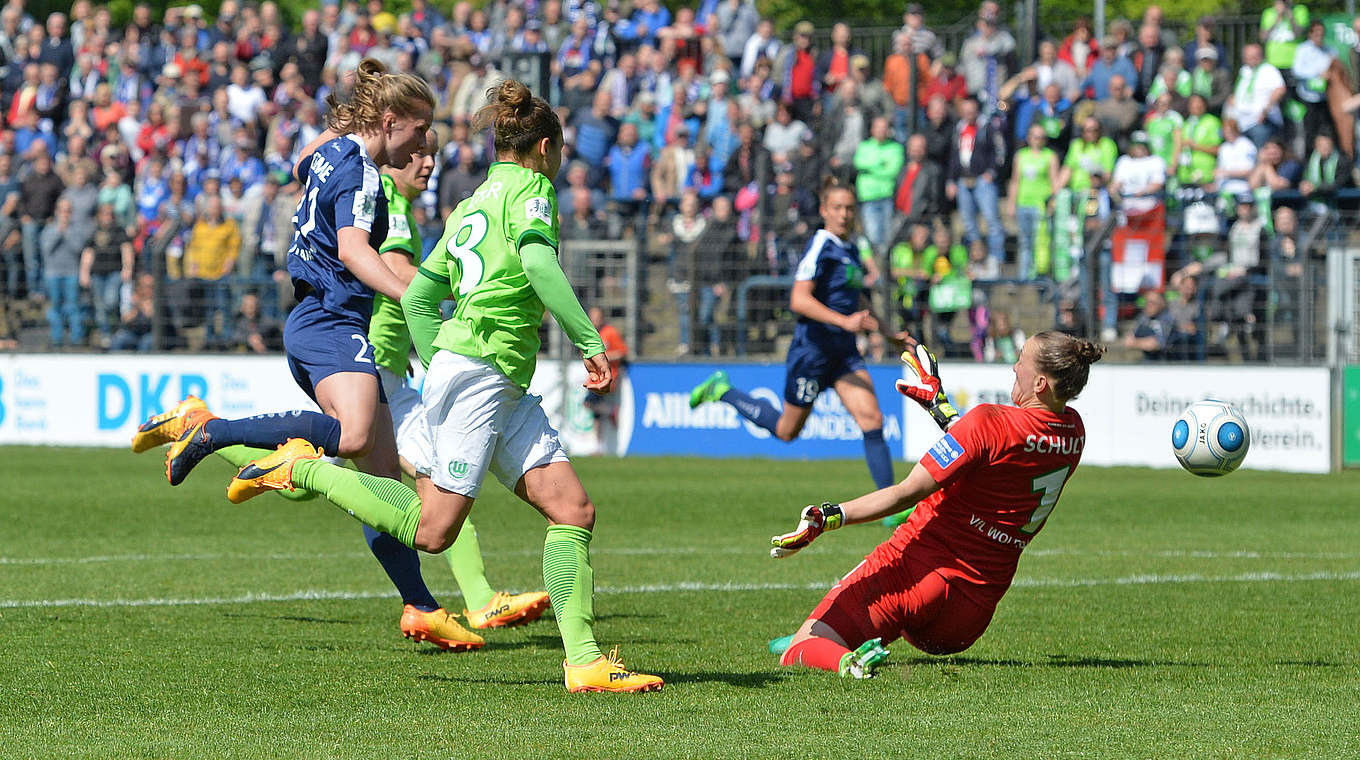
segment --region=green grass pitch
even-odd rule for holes
[[[628,665],[668,679],[659,695],[567,695],[562,685],[560,641],[551,620],[487,635],[488,646],[475,654],[446,654],[399,637],[399,605],[353,520],[322,501],[296,505],[269,495],[235,508],[224,499],[229,465],[210,460],[178,490],[165,484],[161,456],[108,450],[4,448],[0,526],[0,758],[167,758],[559,758],[801,757],[1028,758],[1356,758],[1360,742],[1360,471],[1320,477],[1248,472],[1208,481],[1171,471],[1085,468],[1077,472],[1047,526],[1023,557],[1017,579],[985,636],[961,656],[930,658],[899,642],[879,679],[854,683],[813,671],[781,669],[766,651],[766,640],[792,631],[830,585],[886,535],[878,525],[843,528],[790,560],[768,559],[768,536],[791,528],[803,503],[856,496],[870,483],[862,462],[705,461],[680,459],[583,460],[576,463],[599,509],[594,552],[599,640],[618,645]],[[493,584],[516,590],[541,587],[542,519],[492,483],[474,511]],[[446,564],[429,556],[424,574],[448,607],[460,608]]]

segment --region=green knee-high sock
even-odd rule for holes
[[[250,447],[243,445],[233,445],[217,450],[215,453],[239,469],[253,461],[274,452],[266,449]]]
[[[217,454],[237,468],[241,468],[252,462],[273,452],[267,449],[256,448],[243,445],[234,445],[217,450]],[[291,491],[287,490],[276,491],[279,496],[292,501],[307,501],[317,497],[315,492],[299,488]]]
[[[470,519],[465,520],[455,541],[444,553],[456,582],[460,587],[466,610],[479,610],[490,602],[494,592],[486,577],[482,554],[474,526]]]
[[[402,482],[355,471],[321,460],[302,459],[293,463],[292,484],[297,487],[320,493],[349,514],[369,526],[391,535],[412,549],[421,513],[421,503],[416,493]]]
[[[565,525],[548,526],[544,547],[543,574],[565,649],[568,664],[575,665],[587,664],[600,658],[602,654],[593,636],[593,573],[589,559],[589,548],[592,532],[580,527]]]

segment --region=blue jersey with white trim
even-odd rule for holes
[[[813,236],[796,270],[795,279],[799,281],[814,281],[813,295],[818,301],[837,313],[848,315],[859,310],[863,287],[864,271],[860,264],[859,252],[856,247],[821,228]],[[854,335],[838,327],[800,316],[795,331],[795,340],[806,340],[827,348],[854,350]]]
[[[387,200],[381,189],[378,171],[361,140],[351,134],[330,141],[317,148],[307,164],[303,194],[292,220],[295,233],[288,255],[288,270],[299,299],[310,293],[318,297],[326,311],[348,317],[359,316],[366,325],[372,311],[374,292],[348,270],[338,256],[338,231],[346,227],[356,227],[369,233],[370,244],[376,251],[387,235]]]

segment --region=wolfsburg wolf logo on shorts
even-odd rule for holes
[[[450,476],[456,479],[462,479],[467,475],[469,468],[468,463],[456,460],[449,463],[448,470]]]

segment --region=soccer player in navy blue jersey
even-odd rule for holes
[[[173,440],[167,461],[167,476],[176,485],[199,460],[214,451],[241,468],[291,438],[303,439],[327,453],[355,460],[361,472],[386,478],[402,477],[393,426],[368,336],[376,291],[395,301],[403,294],[412,273],[390,265],[380,252],[388,235],[388,199],[380,186],[379,166],[399,170],[426,158],[424,148],[435,102],[427,85],[412,75],[386,73],[381,64],[366,59],[354,74],[348,99],[331,98],[328,129],[302,151],[293,173],[304,189],[293,220],[295,235],[289,251],[288,267],[299,303],[289,315],[284,334],[288,363],[296,382],[325,413],[300,411],[228,421],[214,417],[200,399],[191,398],[143,425],[132,445],[137,452]],[[405,635],[449,649],[478,649],[485,640],[462,627],[437,602],[422,579],[418,554],[382,533],[373,533],[368,543],[405,602],[401,628]],[[310,491],[288,491],[287,498],[311,498]]]
[[[786,442],[799,436],[817,398],[823,390],[833,389],[863,432],[866,462],[876,486],[883,489],[894,482],[891,454],[883,437],[882,414],[864,360],[856,345],[856,333],[878,329],[878,322],[870,310],[861,308],[864,291],[864,273],[858,250],[851,239],[855,220],[856,196],[850,188],[832,184],[823,189],[820,210],[824,225],[813,236],[796,271],[789,307],[799,318],[786,360],[786,375],[782,413],[771,404],[732,387],[725,371],[717,371],[691,392],[690,406],[719,401],[732,405],[739,414]]]

